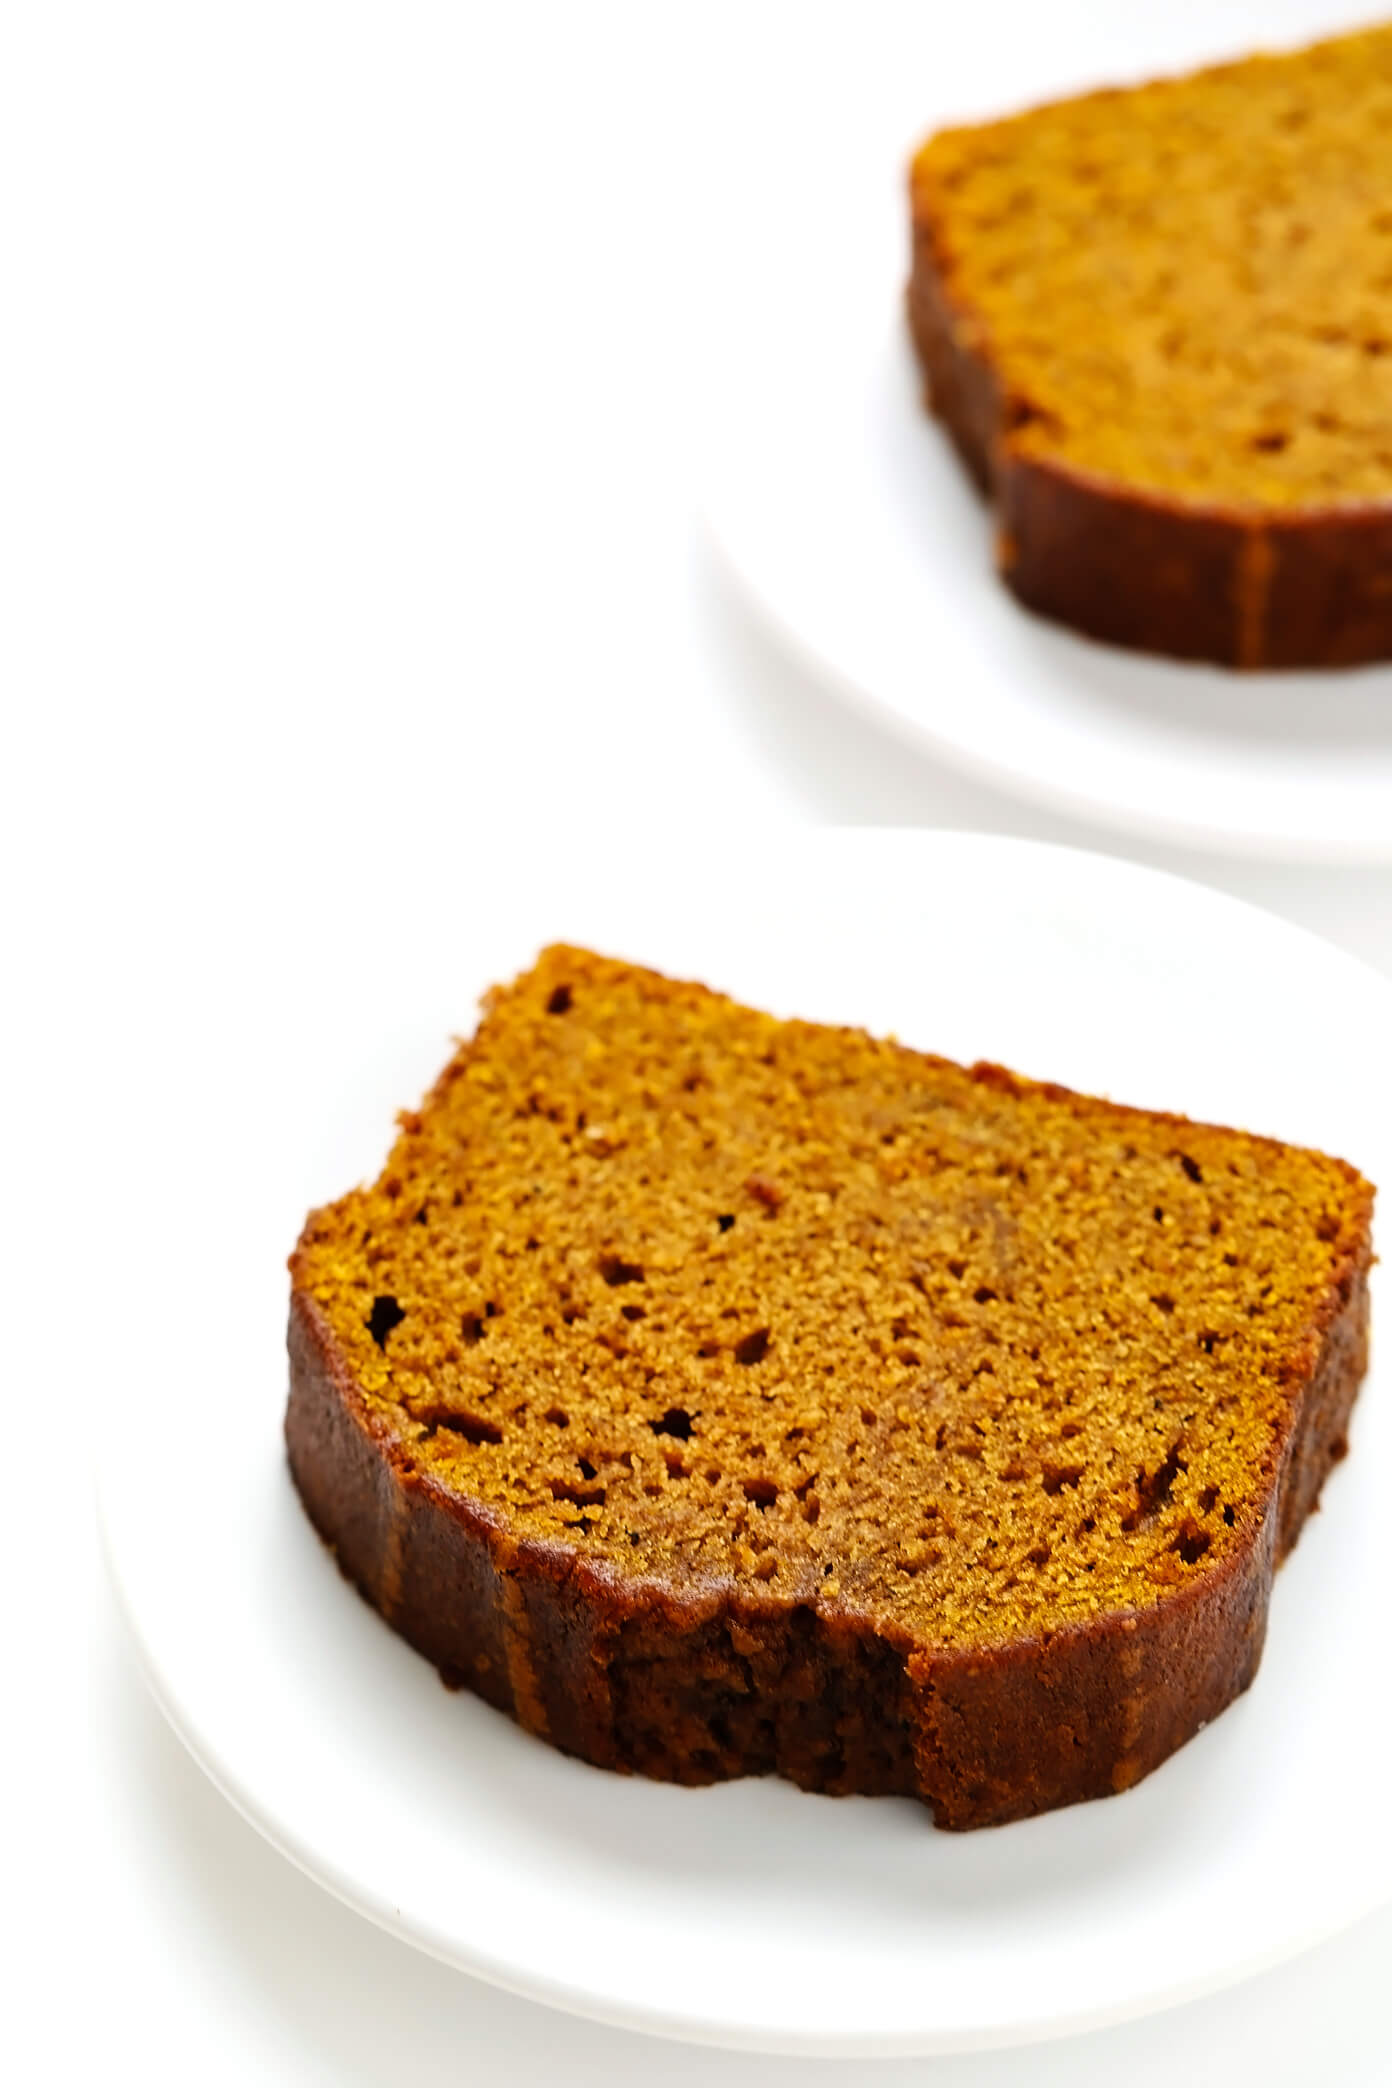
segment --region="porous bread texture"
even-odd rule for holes
[[[933,399],[977,473],[1002,498],[1002,570],[1029,605],[1117,642],[1246,665],[1344,664],[1392,654],[1392,26],[1382,26],[1289,54],[1264,56],[1130,89],[1091,93],[996,122],[943,130],[919,149],[909,176],[916,249],[909,304]],[[1106,515],[1083,506],[1085,492],[1132,502],[1125,558],[1106,563]],[[1054,566],[1066,559],[1106,565],[1089,587],[1060,576]],[[1224,534],[1182,533],[1185,519],[1228,525]],[[1151,602],[1127,618],[1127,585]],[[1043,531],[1058,545],[1052,564],[1034,539]]]
[[[850,1030],[775,1020],[704,989],[560,946],[490,1002],[477,1036],[460,1049],[419,1111],[406,1114],[383,1177],[311,1216],[292,1262],[295,1292],[318,1309],[366,1410],[423,1475],[488,1506],[513,1536],[554,1540],[621,1573],[681,1585],[736,1583],[788,1604],[842,1605],[912,1645],[992,1646],[1156,1604],[1251,1543],[1342,1281],[1367,1262],[1371,1191],[1351,1167],[1314,1152],[1081,1097],[986,1066],[968,1069]]]

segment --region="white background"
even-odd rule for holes
[[[497,826],[499,877],[513,849],[565,858],[599,827],[689,824],[694,848],[738,852],[743,834],[781,820],[956,824],[1118,846],[990,795],[853,724],[753,626],[710,567],[694,522],[704,357],[739,332],[739,277],[775,197],[794,198],[799,153],[834,149],[838,109],[942,38],[974,38],[983,79],[1058,81],[1053,31],[1086,16],[1101,77],[1224,50],[1222,2],[1048,7],[659,5],[11,6],[0,22],[0,544],[5,954],[4,1211],[9,1699],[0,1730],[6,1799],[4,2056],[16,2081],[399,2082],[851,2083],[872,2069],[689,2053],[567,2021],[474,1986],[380,1936],[288,1869],[208,1789],[145,1699],[110,1609],[91,1528],[89,1450],[107,1356],[160,1343],[158,1183],[139,1185],[142,1119],[120,1072],[139,1048],[151,980],[171,975],[206,888],[210,933],[245,938],[269,905],[313,923],[334,901],[335,860],[372,861],[406,910],[415,877],[447,874],[450,836]],[[1392,1950],[1386,1914],[1277,1975],[1153,2021],[1038,2051],[874,2068],[881,2081],[987,2088],[1026,2083],[1392,2081],[1381,2002]],[[1392,874],[1229,864],[1135,850],[1271,906],[1392,970]],[[1272,36],[1339,23],[1339,9],[1272,3]],[[364,958],[363,1023],[390,980],[384,952]],[[489,894],[460,890],[461,921]]]

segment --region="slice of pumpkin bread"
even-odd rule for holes
[[[402,1127],[381,1179],[310,1216],[294,1256],[287,1445],[307,1511],[369,1601],[444,1672],[559,1746],[598,1764],[688,1782],[775,1771],[816,1790],[917,1793],[948,1828],[993,1823],[1127,1787],[1220,1711],[1256,1673],[1272,1577],[1338,1457],[1365,1362],[1372,1188],[1344,1162],[1262,1139],[1078,1096],[983,1064],[967,1069],[852,1030],[775,1020],[703,988],[559,946],[487,1002],[482,1024]]]
[[[993,123],[943,131],[924,144],[911,166],[913,257],[908,309],[932,404],[998,509],[1001,574],[1026,605],[1109,642],[1240,666],[1337,665],[1392,657],[1392,24],[1280,56],[1262,56],[1130,90],[1094,93]]]

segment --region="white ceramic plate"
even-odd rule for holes
[[[848,700],[957,767],[1033,801],[1130,833],[1239,853],[1332,861],[1392,861],[1392,666],[1333,673],[1237,675],[1101,647],[1024,613],[994,576],[989,515],[924,406],[901,311],[908,249],[904,170],[912,142],[940,122],[1019,105],[1049,94],[1341,27],[1347,8],[1235,0],[1154,8],[1030,7],[980,0],[945,29],[940,9],[894,15],[869,64],[842,47],[843,91],[809,96],[817,121],[744,169],[741,213],[715,266],[714,312],[738,311],[738,323],[714,327],[705,377],[709,414],[701,461],[705,515],[728,567],[782,636]]]
[[[1017,1826],[952,1838],[909,1801],[832,1800],[760,1780],[695,1792],[617,1778],[560,1757],[472,1698],[452,1695],[344,1584],[300,1512],[282,1461],[284,1257],[305,1207],[376,1171],[392,1108],[422,1091],[483,988],[557,934],[702,977],[782,1011],[858,1022],[967,1059],[984,1054],[1084,1087],[1321,1144],[1392,1181],[1392,986],[1302,933],[1210,891],[1104,858],[970,835],[812,833],[725,845],[711,836],[658,848],[555,841],[552,857],[461,852],[455,880],[428,878],[409,905],[346,868],[333,902],[239,924],[235,897],[151,994],[149,1026],[127,1063],[155,1055],[158,1077],[126,1095],[142,1165],[131,1168],[130,1223],[160,1242],[148,1289],[113,1336],[108,1405],[141,1421],[112,1431],[103,1453],[102,1510],[114,1577],[152,1687],[176,1728],[231,1801],[294,1861],[372,1919],[469,1972],[555,2005],[638,2028],[736,2046],[815,2053],[937,2051],[1030,2039],[1129,2016],[1231,1980],[1348,1923],[1392,1892],[1392,1798],[1385,1773],[1392,1554],[1385,1537],[1392,1436],[1386,1383],[1370,1380],[1357,1413],[1353,1450],[1277,1585],[1266,1662],[1252,1692],[1135,1792]]]

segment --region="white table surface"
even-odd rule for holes
[[[112,1610],[91,1525],[89,1447],[110,1342],[159,1342],[159,1242],[122,1236],[110,1174],[121,1096],[102,1087],[103,1030],[141,1023],[141,976],[179,960],[161,934],[160,892],[241,865],[249,924],[260,906],[330,904],[335,851],[372,848],[408,906],[418,837],[500,820],[512,845],[557,855],[625,818],[690,823],[694,846],[734,850],[754,822],[940,823],[1125,848],[1004,800],[865,730],[790,664],[719,580],[693,522],[701,327],[719,314],[721,226],[741,170],[786,151],[896,48],[897,6],[357,6],[48,5],[0,25],[0,279],[7,285],[0,415],[5,945],[3,1204],[11,1685],[1,1726],[9,1992],[0,2043],[14,2081],[710,2083],[929,2081],[952,2088],[1232,2081],[1392,2082],[1383,1995],[1392,1961],[1392,1911],[1276,1973],[1161,2018],[1028,2052],[877,2066],[754,2059],[664,2046],[559,2017],[470,1983],[369,1928],[272,1854],[204,1782],[144,1694]],[[1132,850],[1270,906],[1392,971],[1392,874],[1244,864]],[[1102,42],[1145,59],[1222,48],[1222,9],[1116,2],[1093,8]],[[1007,38],[1034,32],[1015,9],[977,4]],[[316,894],[284,883],[312,850],[325,872]],[[1273,10],[1298,30],[1339,16],[1310,4]]]

